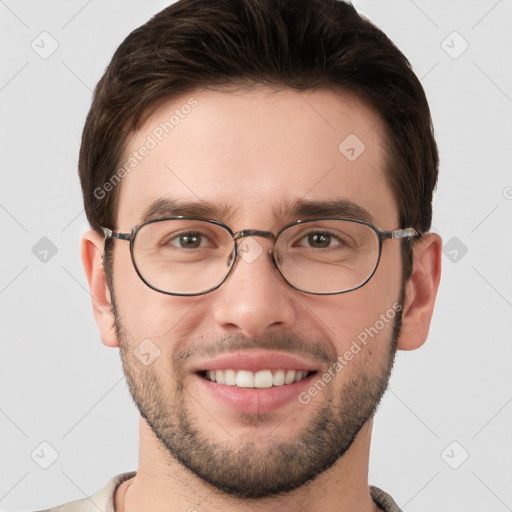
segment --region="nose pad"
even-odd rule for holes
[[[235,246],[228,257],[226,264],[227,267],[231,267],[235,258],[237,249],[236,246]]]
[[[282,257],[276,247],[274,250],[269,251],[273,265],[278,269],[278,264],[279,266],[282,262]]]

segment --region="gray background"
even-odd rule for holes
[[[158,1],[69,0],[63,1],[0,0],[0,128],[1,144],[0,231],[0,509],[20,510],[45,507],[82,497],[99,489],[112,475],[137,468],[137,416],[124,383],[117,351],[105,348],[99,340],[79,256],[79,237],[86,226],[76,168],[81,129],[91,101],[91,93],[117,46],[128,33],[170,2]],[[512,1],[357,0],[355,6],[383,29],[410,59],[428,94],[441,155],[440,183],[435,198],[434,229],[444,238],[443,277],[429,340],[421,350],[399,354],[389,390],[377,416],[371,459],[370,482],[387,490],[406,511],[473,511],[500,512],[512,509],[512,388],[511,384],[512,272],[512,158]]]

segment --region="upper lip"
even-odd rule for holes
[[[212,359],[202,361],[196,364],[192,370],[197,373],[208,370],[222,370],[226,369],[241,370],[248,370],[254,372],[269,369],[297,370],[316,371],[319,366],[311,362],[286,353],[281,352],[257,351],[251,350],[231,353],[216,357]]]

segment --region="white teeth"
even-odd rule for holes
[[[285,379],[285,377],[284,370],[277,370],[274,375],[273,378],[273,385],[275,386],[279,386],[284,385]]]
[[[224,371],[224,384],[232,386],[236,385],[237,374],[234,370],[230,369]]]
[[[263,370],[255,373],[254,378],[254,387],[259,388],[267,388],[272,387],[273,383],[273,378],[271,370]]]
[[[237,372],[236,383],[237,387],[253,388],[254,386],[254,375],[251,371],[241,370]]]
[[[285,384],[290,384],[295,381],[294,380],[296,372],[293,370],[288,370],[285,376],[285,381],[284,379]]]
[[[308,371],[279,369],[277,370],[261,370],[257,372],[242,370],[227,369],[225,370],[210,370],[206,371],[206,378],[211,381],[226,385],[247,388],[269,388],[273,386],[279,386],[288,385],[303,380],[308,375]]]

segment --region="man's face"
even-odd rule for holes
[[[272,241],[264,238],[245,239],[248,248],[264,250],[254,258],[241,258],[223,286],[207,294],[189,297],[165,295],[151,289],[138,277],[131,261],[128,242],[113,241],[113,290],[122,360],[131,392],[145,420],[171,456],[206,481],[231,494],[248,497],[271,495],[298,487],[339,461],[372,414],[386,386],[394,355],[399,322],[395,307],[401,296],[401,266],[399,241],[384,241],[379,269],[364,287],[345,294],[319,296],[303,293],[289,286],[268,259]],[[396,203],[384,178],[384,148],[379,116],[352,97],[327,91],[274,91],[264,88],[238,92],[198,91],[160,106],[128,143],[127,156],[147,144],[148,136],[158,143],[121,182],[115,230],[128,233],[157,200],[221,204],[223,211],[212,217],[230,226],[232,230],[251,229],[275,231],[298,218],[273,216],[278,206],[301,201],[347,200],[368,212],[377,228],[391,230],[399,227]],[[304,370],[301,381],[263,389],[232,386],[208,380],[210,369],[283,372]],[[161,129],[178,108],[179,120],[168,134]],[[197,102],[193,108],[181,108],[192,96]],[[154,215],[184,214],[161,210]]]

